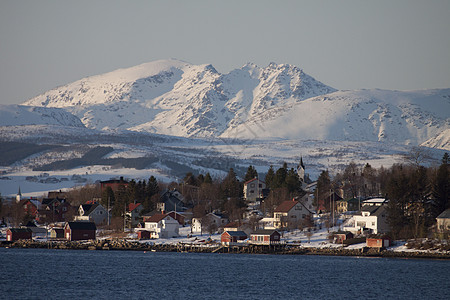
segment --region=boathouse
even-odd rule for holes
[[[80,221],[78,222],[67,222],[64,228],[65,238],[70,241],[83,240],[91,240],[91,239],[95,240],[96,238],[96,226],[94,222],[86,222]]]
[[[235,245],[240,241],[247,239],[248,237],[246,233],[242,231],[225,231],[221,236],[221,241],[222,245],[226,246]]]
[[[9,228],[6,235],[7,241],[16,241],[22,239],[32,239],[32,230],[28,228]]]
[[[253,244],[266,245],[271,245],[280,244],[281,239],[281,235],[280,234],[277,230],[261,229],[251,233],[251,243]]]
[[[382,248],[389,247],[391,244],[391,240],[389,237],[385,236],[370,236],[366,238],[366,243],[367,247],[376,248]]]

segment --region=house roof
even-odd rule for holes
[[[289,212],[295,205],[299,203],[300,202],[293,200],[295,201],[289,201],[289,200],[281,203],[274,211],[275,212]]]
[[[226,231],[223,233],[226,233],[230,235],[231,236],[236,236],[240,237],[243,236],[247,236],[247,234],[245,232],[241,231]]]
[[[385,198],[371,198],[373,199],[364,200],[363,203],[368,204],[380,204],[386,202],[387,202]]]
[[[224,226],[224,228],[236,228],[240,227],[240,224],[238,222],[234,221],[235,222],[232,222]]]
[[[369,212],[371,216],[373,214],[374,214],[377,209],[378,211],[379,206],[365,206],[361,208],[361,212]]]
[[[383,204],[382,206],[378,206],[378,209],[372,214],[371,215],[377,216],[377,217],[387,213],[386,210],[386,208]]]
[[[96,226],[94,222],[85,222],[82,221],[78,222],[67,222],[67,225],[73,230],[96,230]]]
[[[440,214],[439,214],[437,218],[448,219],[450,218],[450,208],[446,210]]]
[[[55,203],[60,203],[65,199],[53,198],[43,198],[41,204],[44,205],[51,205]]]
[[[168,211],[176,210],[178,212],[187,210],[187,206],[177,195],[179,194],[181,198],[182,196],[178,191],[174,190],[170,191],[171,190],[166,190],[161,193],[159,202],[165,204],[165,210]]]
[[[228,219],[228,216],[227,215],[220,212],[212,212],[207,215],[212,215],[217,217],[221,219]]]
[[[260,182],[265,184],[265,182],[261,180],[258,179],[258,178],[254,178],[249,180],[245,182],[244,181],[244,185],[245,185],[256,180],[258,180]]]
[[[146,222],[154,222],[156,223],[162,220],[167,216],[169,215],[167,214],[158,214],[154,215],[147,219]]]
[[[345,234],[345,235],[349,234],[353,234],[353,233],[349,231],[344,231],[340,230],[334,233],[337,234]]]
[[[29,228],[9,228],[9,230],[13,233],[17,233],[30,232],[31,234],[32,230]]]
[[[278,232],[278,231],[270,229],[261,229],[257,230],[251,233],[251,235],[271,235],[275,232],[279,233]]]
[[[85,216],[89,216],[100,204],[96,203],[94,204],[85,204],[81,205],[83,209],[84,213],[83,215]]]
[[[141,205],[141,203],[130,203],[128,207],[128,211],[132,212],[130,211],[132,211]]]

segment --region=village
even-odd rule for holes
[[[94,197],[76,206],[67,199],[67,191],[52,191],[43,199],[24,198],[19,191],[15,199],[10,200],[9,213],[3,212],[0,241],[4,247],[14,246],[15,242],[31,241],[54,244],[77,241],[109,241],[115,240],[130,241],[145,245],[165,245],[172,250],[190,251],[205,248],[212,252],[267,252],[274,253],[288,249],[352,249],[358,252],[371,251],[434,251],[448,256],[450,249],[447,239],[450,228],[450,208],[436,216],[432,235],[441,242],[431,244],[425,240],[393,239],[388,216],[389,199],[381,196],[344,198],[342,191],[330,189],[319,199],[320,179],[312,183],[305,175],[305,167],[302,161],[289,171],[285,164],[274,175],[284,168],[286,173],[297,180],[294,185],[300,193],[290,193],[291,199],[273,202],[274,194],[268,187],[267,183],[258,178],[256,170],[250,166],[246,174],[247,180],[240,185],[240,204],[223,210],[211,206],[207,208],[191,200],[193,195],[200,193],[195,187],[192,174],[187,174],[184,185],[179,189],[169,186],[153,195],[153,204],[150,211],[144,201],[130,201],[112,206],[111,198],[137,184],[123,178],[98,182],[102,198]],[[14,218],[22,220],[19,226],[12,226]],[[110,249],[105,242],[100,249]],[[269,169],[267,179],[272,182]],[[19,208],[14,211],[12,205]],[[123,210],[116,210],[123,205]]]

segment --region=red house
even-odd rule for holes
[[[221,237],[221,241],[222,245],[233,245],[237,244],[238,240],[243,240],[247,239],[247,235],[245,232],[241,231],[226,231],[222,233]]]
[[[251,234],[251,242],[254,244],[269,245],[280,244],[281,238],[281,236],[279,232],[275,230],[260,229],[252,233]]]
[[[32,239],[32,230],[28,228],[9,228],[7,231],[7,241],[16,241],[22,239]]]
[[[96,239],[96,226],[94,222],[68,222],[65,224],[64,231],[65,237],[66,239],[71,241]]]
[[[367,247],[376,248],[382,248],[389,247],[391,244],[391,240],[389,237],[385,236],[370,236],[366,238],[366,243]]]
[[[33,219],[36,218],[38,212],[39,204],[40,204],[38,200],[32,199],[24,199],[20,201],[20,206],[22,206],[24,213],[30,215]]]

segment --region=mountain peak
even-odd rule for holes
[[[234,137],[235,133],[248,134],[257,133],[258,137],[300,138],[341,140],[346,139],[387,141],[411,143],[424,142],[449,127],[448,118],[443,112],[449,111],[448,100],[442,100],[449,91],[413,92],[402,92],[375,90],[361,91],[337,91],[310,76],[294,65],[270,63],[265,69],[249,63],[226,74],[221,74],[210,64],[194,65],[174,59],[167,59],[141,64],[137,66],[86,78],[47,92],[28,101],[25,105],[63,108],[78,117],[86,127],[99,130],[112,129],[141,131],[187,137]],[[262,131],[256,124],[271,124]]]

